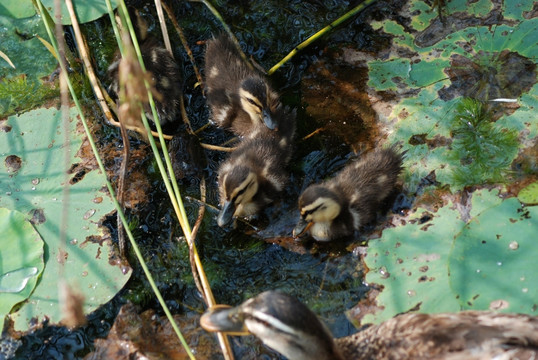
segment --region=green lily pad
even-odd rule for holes
[[[108,13],[105,0],[73,0],[74,9],[79,23],[81,24],[95,20]],[[71,23],[70,17],[65,2],[61,2],[61,23],[64,25],[70,25]],[[46,10],[52,15],[54,14],[54,0],[41,0]],[[110,0],[113,10],[117,5],[117,0]],[[53,20],[56,17],[52,16]]]
[[[460,209],[469,220],[466,224],[461,220],[461,213],[450,203],[433,213],[420,208],[406,220],[406,225],[384,230],[381,239],[370,240],[365,263],[370,270],[366,275],[366,282],[384,287],[376,299],[379,311],[365,316],[362,321],[379,323],[403,312],[416,311],[427,313],[455,312],[465,308],[481,310],[491,309],[536,314],[538,305],[538,291],[533,280],[538,268],[535,240],[538,229],[538,207],[521,208],[519,201],[514,198],[504,200],[498,195],[500,191],[483,189],[473,192],[469,208]]]
[[[82,133],[74,129],[76,122],[76,112],[71,110],[71,129],[68,134],[70,142],[66,144],[60,113],[57,109],[38,109],[17,117],[13,116],[1,124],[5,132],[0,132],[0,152],[2,159],[0,166],[0,206],[20,211],[30,219],[45,242],[45,269],[39,283],[29,299],[12,316],[17,330],[27,330],[31,319],[42,320],[46,315],[53,323],[61,321],[57,283],[59,276],[64,276],[68,283],[78,288],[85,296],[84,309],[87,314],[109,300],[120,290],[129,278],[130,272],[125,273],[111,261],[111,251],[108,238],[99,225],[103,217],[113,211],[112,201],[103,189],[103,175],[80,165],[82,161],[77,155],[84,137]],[[65,232],[67,243],[63,252],[60,242],[60,232]],[[67,179],[64,171],[66,167],[72,168]],[[67,207],[66,218],[62,216],[64,207]],[[65,159],[66,150],[70,157]]]
[[[513,4],[494,4],[489,1],[476,1],[471,4],[464,0],[454,0],[442,7],[443,23],[439,19],[438,11],[419,0],[407,2],[406,14],[412,14],[407,27],[390,20],[371,23],[374,28],[393,36],[389,56],[369,61],[369,86],[374,91],[388,92],[392,94],[388,115],[380,113],[380,120],[391,129],[387,139],[389,143],[401,142],[408,153],[404,165],[407,186],[414,191],[422,178],[434,171],[438,182],[449,185],[454,192],[467,185],[503,182],[507,177],[511,162],[516,158],[519,148],[532,146],[532,141],[538,134],[538,121],[535,115],[538,90],[536,76],[538,49],[535,45],[538,34],[538,18],[531,16],[534,1],[526,0]],[[467,141],[476,147],[468,150],[454,135],[458,129],[454,120],[461,97],[470,97],[482,102],[489,108],[497,109],[496,118],[487,131],[476,132],[477,137],[485,139],[484,143]],[[496,98],[510,98],[518,102],[510,111],[499,111],[504,105],[495,106],[491,101]],[[512,21],[496,24],[487,23],[494,16],[501,19],[504,15]],[[496,145],[497,135],[506,133],[507,140]],[[484,155],[481,159],[473,159],[477,146]],[[519,144],[512,140],[517,137]]]
[[[33,5],[31,0],[3,0],[0,6],[0,16],[6,16],[19,19],[33,16],[36,13]]]
[[[520,202],[514,198],[510,198],[498,205],[483,212],[466,225],[461,234],[457,237],[449,260],[450,286],[457,298],[462,309],[488,309],[522,313],[537,314],[538,300],[538,288],[535,277],[538,272],[538,249],[536,245],[536,236],[538,229],[538,207],[521,208]]]
[[[521,190],[518,195],[518,199],[523,203],[530,205],[534,205],[538,204],[538,182],[534,182]]]
[[[23,214],[17,211],[0,208],[0,246],[0,318],[2,322],[1,330],[4,323],[3,319],[11,310],[15,305],[27,299],[33,291],[40,276],[44,268],[43,249],[44,244],[40,236]]]
[[[12,62],[15,68],[11,67],[4,59],[0,58],[0,119],[16,113],[20,113],[37,105],[52,97],[57,97],[59,92],[54,83],[46,83],[49,77],[57,67],[57,61],[49,51],[35,35],[48,38],[41,17],[37,15],[28,18],[18,19],[0,15],[0,38],[1,50]],[[27,5],[33,9],[32,4]]]
[[[449,205],[442,208],[435,214],[419,208],[415,214],[415,218],[410,219],[407,225],[384,230],[382,238],[370,241],[365,262],[370,271],[366,275],[366,283],[382,285],[384,288],[377,297],[377,306],[383,309],[377,313],[366,315],[361,321],[378,323],[388,319],[399,313],[414,310],[430,313],[459,310],[459,304],[447,286],[449,280],[447,264],[454,237],[461,229],[464,224],[459,218],[459,213]]]

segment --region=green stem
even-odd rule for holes
[[[106,176],[106,170],[98,154],[98,151],[92,136],[77,96],[69,78],[63,61],[59,61],[61,69],[61,76],[65,76],[73,100],[77,108],[89,142],[101,172],[104,175],[107,187],[120,218],[123,224],[134,251],[147,278],[156,296],[172,326],[190,358],[195,359],[187,343],[182,335],[157,286],[156,285],[131,232],[124,214],[116,198],[114,190]],[[57,44],[47,21],[44,22],[47,32],[55,51],[59,53]],[[41,1],[37,1],[40,12],[44,15],[45,11]]]
[[[270,69],[267,74],[271,75],[294,56],[301,50],[305,48],[318,39],[351,17],[376,1],[377,0],[366,0],[354,8],[339,18],[310,37],[299,45],[294,49],[285,57],[279,62]]]

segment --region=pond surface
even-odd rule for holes
[[[221,229],[217,226],[218,196],[216,170],[227,153],[205,150],[207,161],[202,170],[207,182],[207,208],[197,239],[197,248],[216,299],[219,303],[235,305],[265,290],[278,289],[294,295],[310,307],[328,326],[336,338],[357,332],[345,314],[362,300],[370,289],[364,282],[365,269],[362,259],[367,241],[378,237],[385,226],[392,226],[390,218],[412,207],[415,193],[409,194],[404,190],[395,195],[376,225],[354,238],[327,244],[318,244],[311,240],[295,241],[290,234],[298,219],[297,198],[308,185],[332,175],[363,151],[370,150],[385,140],[386,133],[376,121],[376,112],[366,94],[367,72],[347,57],[349,51],[382,52],[392,40],[386,35],[379,35],[367,22],[396,17],[400,6],[398,1],[379,1],[300,53],[270,77],[284,103],[297,110],[297,131],[294,154],[290,163],[291,181],[282,198],[257,218],[248,222],[239,221],[236,228]],[[142,142],[133,139],[134,149],[138,151],[133,168],[149,181],[138,189],[134,186],[129,218],[144,256],[171,311],[194,324],[205,308],[193,281],[185,242],[155,165]],[[268,70],[298,44],[355,6],[356,2],[338,1],[303,2],[256,1],[237,4],[219,2],[217,8],[240,42],[247,56]],[[132,280],[114,299],[89,317],[89,324],[77,331],[69,331],[61,327],[47,327],[23,338],[17,354],[19,358],[83,358],[93,347],[95,338],[106,337],[121,306],[128,301],[135,303],[141,311],[150,309],[162,316],[162,312],[132,254],[128,258],[134,269]],[[176,5],[174,12],[185,33],[198,67],[203,72],[204,41],[221,32],[221,25],[201,3],[187,2]],[[176,58],[182,59],[185,82],[185,105],[193,129],[197,130],[208,122],[209,112],[192,66],[175,32],[170,30]],[[102,38],[111,39],[111,30],[105,19],[84,25],[102,78],[115,50]],[[181,180],[181,189],[189,220],[195,222],[200,201],[199,178],[190,174]],[[280,358],[276,354],[251,338],[233,340],[237,358]],[[197,133],[201,142],[218,146],[232,139],[232,135],[210,125]],[[218,353],[207,354],[207,348],[216,349],[216,339],[212,345],[199,341],[201,334],[193,333],[188,342],[208,347],[196,349],[202,358],[222,358]],[[102,141],[104,147],[120,146],[119,130],[104,127]],[[142,14],[150,25],[149,31],[156,31],[154,13],[146,6],[140,5]],[[415,192],[436,182],[424,177]],[[106,222],[115,238],[115,216]],[[405,24],[406,19],[395,19]]]

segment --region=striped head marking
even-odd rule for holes
[[[242,82],[239,90],[240,102],[244,111],[248,113],[254,125],[258,125],[264,123],[270,129],[275,129],[276,125],[271,114],[270,105],[271,99],[269,99],[271,92],[266,81],[259,77],[248,77]]]
[[[256,174],[249,169],[244,167],[239,167],[232,170],[230,173],[226,174],[223,182],[226,201],[233,203],[237,208],[240,205],[244,205],[252,200],[258,190],[258,180]]]
[[[337,199],[336,195],[328,189],[322,186],[312,186],[304,191],[299,200],[300,212],[303,219],[308,222],[329,222],[336,218],[340,214],[341,206]]]

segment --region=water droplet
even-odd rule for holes
[[[500,310],[505,309],[509,307],[509,302],[506,302],[508,301],[502,299],[498,299],[491,302],[490,303],[489,309],[492,310]]]
[[[40,181],[40,179],[38,178],[34,178],[36,179],[32,179],[32,181],[31,181],[33,185],[38,185]]]
[[[74,238],[76,239],[72,239],[70,242],[70,244],[75,245],[77,245],[78,241],[78,239]]]
[[[479,273],[482,271],[479,269],[477,269],[476,272]]]
[[[96,211],[95,209],[90,209],[92,210],[88,210],[84,215],[83,218],[86,220],[90,218],[94,215]]]
[[[83,271],[82,274],[83,277],[85,277],[89,274],[88,273],[87,271]]]
[[[407,292],[408,296],[412,297],[416,295],[416,292],[413,290],[408,290]]]
[[[30,189],[32,190],[36,190],[36,187],[34,186]]]
[[[12,192],[11,191],[7,191],[6,194],[8,196],[12,195]]]
[[[500,262],[497,262],[498,267],[499,266],[502,266],[502,262],[498,261]]]
[[[379,271],[379,272],[381,276],[381,278],[386,279],[390,277],[390,273],[387,271],[386,267],[381,267]]]
[[[53,201],[57,201],[57,198],[52,198]]]
[[[509,247],[511,250],[515,250],[518,249],[519,246],[518,243],[519,242],[513,241],[511,243],[510,241]]]
[[[31,278],[38,273],[38,267],[27,267],[11,271],[0,276],[0,293],[18,293],[22,291],[26,286],[30,278]]]
[[[528,288],[523,288],[522,291],[523,293],[527,293],[528,292]]]

